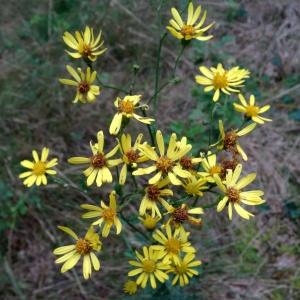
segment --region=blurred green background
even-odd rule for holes
[[[12,0],[7,2],[1,1],[0,20],[0,101],[1,109],[0,157],[2,165],[0,173],[0,259],[0,299],[128,299],[122,293],[122,286],[128,270],[125,241],[112,235],[105,243],[101,256],[102,270],[88,282],[84,282],[78,269],[62,276],[51,252],[54,247],[66,241],[64,235],[57,232],[56,225],[69,225],[83,232],[87,226],[80,218],[81,211],[78,205],[84,202],[84,194],[73,188],[74,182],[86,189],[83,176],[73,174],[73,169],[65,162],[69,156],[87,151],[88,143],[100,128],[107,132],[113,113],[113,101],[118,94],[113,90],[104,89],[93,105],[72,105],[74,90],[58,83],[58,77],[66,77],[65,65],[84,66],[84,62],[72,60],[64,53],[63,32],[83,29],[86,24],[102,31],[108,52],[97,60],[96,66],[102,81],[122,87],[129,87],[132,82],[134,63],[140,66],[133,92],[142,93],[145,100],[154,93],[156,55],[159,39],[170,17],[170,7],[185,8],[187,1],[150,0],[146,1],[118,0],[105,1],[61,0],[38,1]],[[212,209],[205,214],[203,230],[193,230],[192,240],[203,263],[201,275],[192,281],[191,285],[181,290],[167,285],[155,291],[147,290],[133,299],[276,299],[300,299],[300,244],[299,227],[300,205],[299,193],[300,163],[300,107],[299,103],[300,85],[300,6],[298,0],[215,0],[196,2],[208,9],[208,21],[216,21],[213,31],[214,39],[207,43],[195,42],[187,49],[177,69],[178,83],[168,86],[159,97],[159,109],[157,115],[157,126],[166,133],[174,131],[180,135],[185,135],[198,147],[207,141],[206,135],[211,95],[203,94],[202,87],[196,86],[194,78],[200,64],[210,66],[221,62],[226,66],[240,65],[250,70],[252,75],[244,91],[255,94],[260,104],[268,103],[273,106],[268,115],[274,119],[272,123],[261,126],[242,143],[250,157],[245,170],[258,172],[257,186],[265,191],[267,204],[256,210],[257,216],[248,222],[237,218],[230,224],[225,214],[218,214]],[[18,178],[21,168],[18,162],[31,157],[32,148],[40,150],[44,146],[50,147],[52,156],[59,157],[59,168],[72,182],[63,186],[51,179],[48,187],[26,189]],[[169,34],[162,49],[161,83],[171,76],[175,60],[180,50],[180,44]],[[228,127],[240,124],[241,118],[228,103],[219,117],[226,119]],[[104,190],[90,189],[88,195],[97,201],[106,194]],[[129,236],[134,247],[140,245],[127,227],[122,234]],[[150,108],[149,115],[155,113]]]

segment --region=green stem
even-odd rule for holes
[[[173,79],[175,76],[177,67],[181,57],[184,51],[185,47],[185,44],[184,46],[183,44],[178,55],[176,59],[174,68],[173,73]]]
[[[212,135],[213,127],[213,119],[214,113],[215,103],[214,101],[211,108],[210,117],[209,136],[208,149],[211,144]]]
[[[150,124],[147,124],[147,128],[151,139],[152,146],[155,146],[155,142],[154,137],[152,130],[152,128]],[[146,111],[143,109],[141,109],[141,111],[144,117],[147,117]]]

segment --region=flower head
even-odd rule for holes
[[[92,84],[95,80],[97,72],[95,71],[91,72],[91,70],[89,66],[87,69],[85,74],[79,67],[77,71],[69,65],[67,65],[66,67],[69,74],[76,80],[66,79],[58,79],[61,83],[66,85],[75,86],[77,90],[75,98],[73,102],[73,103],[77,103],[79,101],[82,103],[91,103],[95,101],[96,97],[96,96],[100,94],[100,90],[99,86]]]
[[[216,155],[211,153],[211,151],[208,151],[205,157],[202,153],[203,159],[201,163],[203,170],[205,171],[198,172],[198,174],[206,179],[208,183],[213,183],[215,182],[214,177],[215,174],[220,174],[222,170],[222,166],[221,165],[217,163],[217,159]]]
[[[256,125],[256,123],[252,123],[249,125],[240,130],[230,130],[226,132],[225,132],[224,128],[223,123],[220,119],[219,122],[219,129],[221,137],[221,141],[216,143],[215,145],[217,144],[219,149],[222,150],[230,151],[234,154],[240,154],[246,162],[248,158],[246,154],[240,145],[238,141],[240,137],[245,135],[249,133],[255,129]]]
[[[256,174],[254,173],[249,174],[241,179],[239,179],[242,169],[242,165],[238,164],[234,171],[230,170],[230,168],[227,172],[225,182],[222,182],[219,176],[215,174],[215,182],[219,188],[225,195],[219,203],[217,207],[218,212],[222,211],[228,203],[228,211],[229,219],[232,220],[232,208],[234,208],[239,215],[243,218],[248,219],[254,215],[244,209],[240,204],[253,205],[259,205],[265,202],[261,197],[265,194],[260,190],[255,190],[247,191],[243,192],[242,189],[251,183],[256,178]]]
[[[103,131],[99,131],[97,135],[97,142],[93,146],[92,141],[90,144],[92,155],[91,157],[72,157],[67,160],[71,164],[79,164],[90,165],[83,173],[87,178],[87,185],[90,186],[96,181],[97,187],[102,186],[103,183],[108,182],[108,183],[112,182],[112,175],[109,169],[123,162],[121,159],[109,159],[115,155],[119,148],[119,145],[115,146],[111,151],[106,154],[104,152],[104,136]]]
[[[125,282],[123,289],[124,293],[126,293],[130,295],[136,294],[136,293],[138,289],[138,287],[135,281],[129,280]]]
[[[58,226],[58,228],[65,232],[75,239],[75,244],[73,244],[56,248],[53,252],[56,255],[63,255],[55,261],[58,264],[63,263],[61,270],[61,274],[73,268],[77,264],[81,257],[83,257],[83,273],[84,279],[88,279],[92,273],[92,266],[95,271],[99,271],[100,267],[100,262],[94,252],[100,252],[102,244],[97,233],[95,233],[92,225],[87,232],[84,238],[79,238],[75,232],[69,228],[62,226]]]
[[[164,228],[166,233],[166,235],[160,230],[157,229],[153,234],[153,239],[161,245],[152,245],[151,247],[155,250],[163,252],[162,258],[163,256],[163,262],[173,261],[176,265],[181,260],[179,260],[181,253],[194,253],[196,252],[195,248],[191,246],[191,244],[188,240],[189,233],[184,231],[185,230],[181,228],[175,229],[173,233],[170,225],[166,225]]]
[[[161,217],[157,216],[152,217],[151,215],[147,214],[145,214],[144,217],[139,217],[139,220],[143,223],[144,227],[148,230],[152,230],[156,227],[158,222],[160,221]]]
[[[151,216],[154,217],[157,215],[161,218],[161,214],[159,209],[158,206],[159,203],[162,204],[166,202],[163,198],[163,197],[168,196],[172,196],[173,194],[172,190],[171,190],[165,187],[170,183],[170,182],[168,178],[166,178],[162,180],[155,184],[148,185],[145,189],[145,194],[141,202],[139,210],[139,214],[142,216],[145,215],[147,210],[151,210]]]
[[[75,58],[79,58],[83,57],[86,60],[95,61],[97,57],[104,53],[108,49],[104,48],[105,49],[101,48],[105,42],[101,38],[101,30],[95,39],[93,28],[86,26],[84,32],[76,31],[74,36],[68,32],[64,32],[63,39],[67,46],[68,46],[76,52],[71,52],[67,50],[66,51],[71,57]]]
[[[116,99],[114,103],[115,107],[119,110],[118,111],[113,118],[113,119],[110,126],[109,132],[113,135],[117,135],[120,130],[122,123],[123,118],[127,118],[128,119],[133,118],[145,124],[150,124],[155,120],[151,118],[143,117],[136,114],[136,110],[143,107],[143,105],[138,105],[141,99],[141,95],[127,95],[122,99],[118,97]]]
[[[197,215],[205,213],[201,207],[192,208],[188,208],[186,204],[183,204],[179,207],[175,207],[169,204],[164,204],[165,209],[167,210],[167,214],[169,215],[169,218],[165,225],[172,225],[176,227],[174,228],[178,228],[180,227],[185,223],[189,223],[195,225],[200,225],[201,223],[201,218],[196,218],[192,215]]]
[[[228,95],[232,93],[239,93],[239,88],[243,86],[245,79],[249,77],[250,72],[245,69],[241,69],[237,66],[227,70],[223,68],[222,64],[218,64],[217,68],[212,67],[208,68],[204,66],[199,67],[200,72],[204,75],[198,75],[194,78],[198,84],[206,86],[203,91],[207,92],[214,91],[213,101],[218,101],[220,96],[220,91]]]
[[[205,32],[212,27],[215,23],[212,23],[205,27],[202,27],[206,19],[206,11],[203,12],[203,15],[199,21],[201,10],[201,6],[198,6],[195,10],[192,2],[191,1],[188,7],[188,12],[187,21],[183,22],[182,18],[176,9],[172,7],[171,11],[173,18],[169,21],[170,25],[166,27],[175,38],[182,40],[182,39],[187,40],[196,39],[201,41],[205,41],[209,40],[214,36],[210,35],[205,36]]]
[[[145,288],[149,279],[152,288],[157,288],[156,279],[162,283],[169,279],[168,275],[164,272],[169,268],[169,262],[161,262],[161,258],[163,254],[161,251],[156,251],[151,247],[143,247],[143,255],[136,251],[136,260],[129,261],[129,263],[136,268],[128,273],[129,277],[138,275],[136,282],[139,286],[140,284],[142,288]]]
[[[246,100],[242,94],[238,94],[241,105],[236,103],[233,103],[234,107],[236,111],[244,113],[244,114],[246,118],[250,118],[255,122],[259,124],[264,124],[264,122],[268,122],[273,120],[261,116],[259,115],[269,110],[270,109],[270,105],[266,105],[260,108],[259,106],[255,105],[255,96],[251,95],[249,99],[249,103],[248,104]]]
[[[153,172],[157,173],[149,180],[149,184],[155,184],[162,178],[169,178],[170,182],[174,185],[181,185],[181,181],[176,177],[187,178],[192,174],[188,171],[183,169],[179,163],[180,159],[183,157],[191,150],[192,146],[189,144],[181,145],[179,148],[177,138],[175,133],[171,134],[168,147],[166,152],[165,150],[165,146],[163,137],[161,131],[156,131],[156,140],[159,152],[159,155],[149,144],[144,144],[139,146],[140,151],[145,155],[148,159],[153,161],[153,165],[149,167],[145,168],[139,168],[133,172],[133,175],[142,175],[149,174]]]
[[[119,180],[119,182],[121,185],[125,184],[128,168],[132,169],[137,167],[137,164],[146,161],[148,158],[140,153],[138,147],[141,143],[142,138],[144,134],[139,134],[133,146],[132,143],[132,139],[130,134],[122,134],[120,144],[120,150],[122,154],[122,160],[124,164],[123,165],[121,169]]]
[[[21,173],[18,177],[22,179],[25,178],[23,182],[25,186],[30,187],[34,184],[38,186],[42,184],[46,185],[47,183],[47,179],[46,175],[55,175],[57,171],[50,169],[53,167],[58,164],[57,163],[57,158],[54,158],[49,161],[47,160],[49,152],[49,148],[44,147],[41,154],[41,158],[39,158],[39,156],[36,150],[33,150],[32,153],[34,161],[24,160],[20,162],[21,165],[26,168],[31,170]]]
[[[191,176],[191,177],[184,179],[182,185],[185,191],[188,195],[197,196],[203,196],[203,190],[205,190],[208,188],[205,184],[207,183],[207,179],[204,177],[198,177],[194,175]]]
[[[82,218],[94,218],[98,217],[99,219],[93,222],[92,225],[99,225],[100,227],[103,225],[102,231],[102,235],[103,237],[107,237],[109,235],[111,227],[114,225],[116,228],[116,234],[120,233],[122,229],[122,224],[119,219],[117,215],[116,195],[116,191],[112,191],[109,196],[109,206],[107,206],[102,200],[100,206],[91,205],[89,204],[85,204],[81,205],[81,209],[82,208],[90,211],[85,213],[82,216]]]
[[[168,273],[174,274],[174,277],[172,281],[172,285],[174,285],[178,284],[182,287],[188,284],[189,282],[189,278],[192,278],[195,274],[195,276],[199,275],[199,272],[193,268],[200,266],[202,261],[198,260],[194,260],[195,258],[195,254],[191,253],[189,253],[185,255],[183,259],[179,259],[178,265],[173,263],[168,271]]]

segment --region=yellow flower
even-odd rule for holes
[[[182,182],[176,177],[187,178],[191,176],[190,172],[183,169],[179,163],[179,160],[183,157],[190,151],[192,147],[190,144],[182,145],[178,151],[176,138],[176,134],[174,133],[171,135],[168,147],[166,152],[165,150],[165,146],[163,137],[161,131],[156,131],[156,141],[159,152],[159,156],[155,151],[150,145],[144,144],[139,146],[140,151],[148,158],[153,161],[154,164],[152,166],[145,168],[139,168],[133,172],[133,175],[144,175],[149,174],[156,171],[156,173],[153,177],[148,180],[149,184],[155,184],[162,178],[169,178],[169,179],[173,185],[181,185]]]
[[[93,222],[92,225],[98,225],[100,226],[104,223],[102,230],[102,235],[103,237],[107,237],[109,235],[111,227],[114,225],[116,228],[116,234],[120,233],[122,229],[122,224],[119,219],[117,215],[116,195],[116,191],[112,191],[109,196],[109,206],[107,206],[102,200],[100,206],[91,205],[89,204],[85,204],[81,205],[81,209],[82,208],[90,211],[88,212],[83,214],[81,218],[94,218],[99,217],[100,219],[96,221]]]
[[[185,190],[186,193],[193,196],[203,196],[203,192],[202,191],[207,189],[208,188],[205,184],[207,183],[207,179],[202,177],[198,178],[196,176],[192,175],[192,176],[188,178],[183,181],[182,185]]]
[[[209,40],[213,37],[212,35],[204,36],[205,32],[212,27],[215,23],[212,23],[205,27],[202,27],[206,19],[207,12],[205,10],[198,24],[197,22],[199,19],[201,12],[201,6],[198,6],[194,12],[194,7],[191,1],[188,7],[188,12],[187,21],[183,22],[182,18],[176,9],[172,7],[171,11],[173,18],[169,21],[171,25],[166,27],[174,37],[181,40],[182,39],[187,40],[196,39],[201,41],[205,41]]]
[[[94,252],[100,252],[102,244],[97,233],[95,233],[93,227],[91,226],[86,234],[84,238],[79,238],[75,232],[68,227],[58,226],[58,228],[65,232],[75,239],[76,243],[69,245],[56,248],[53,252],[56,255],[63,255],[55,261],[58,264],[63,263],[61,270],[61,274],[73,268],[77,264],[81,257],[83,257],[83,274],[85,280],[92,276],[92,266],[95,271],[99,271],[100,267],[100,262]]]
[[[90,143],[90,145],[92,152],[92,157],[72,157],[67,160],[71,164],[88,164],[89,166],[83,173],[87,178],[87,185],[90,186],[96,181],[96,184],[98,187],[107,182],[110,183],[112,182],[112,175],[109,169],[121,163],[123,161],[120,159],[108,159],[115,155],[119,148],[119,145],[115,146],[111,151],[106,154],[105,155],[103,151],[104,145],[104,136],[103,131],[98,131],[97,138],[98,142],[94,144]]]
[[[19,163],[25,168],[32,169],[29,171],[24,172],[19,175],[19,178],[26,178],[23,182],[24,186],[31,187],[34,183],[38,186],[42,184],[46,185],[47,183],[47,179],[46,175],[55,175],[57,171],[50,169],[53,167],[58,164],[57,163],[57,158],[55,158],[49,161],[47,160],[49,152],[49,148],[44,147],[41,154],[41,158],[40,160],[36,150],[33,150],[32,153],[34,161],[24,160]]]
[[[149,279],[152,288],[157,288],[156,279],[162,283],[166,281],[170,277],[163,271],[169,269],[169,263],[164,263],[160,260],[162,256],[162,252],[156,251],[151,247],[143,247],[143,255],[136,251],[136,260],[129,261],[129,264],[137,268],[128,273],[129,277],[139,275],[135,282],[143,288],[145,288]]]
[[[145,216],[143,217],[139,217],[139,219],[143,224],[145,228],[149,230],[153,230],[156,226],[159,221],[160,221],[161,217],[156,216],[154,217],[150,216],[152,215],[145,214]]]
[[[196,251],[194,247],[192,247],[190,242],[188,242],[188,237],[190,233],[185,232],[182,228],[175,229],[173,233],[170,225],[166,225],[164,228],[166,235],[163,234],[163,232],[157,229],[153,234],[153,239],[162,245],[152,245],[151,247],[155,250],[163,252],[162,258],[163,256],[163,262],[173,261],[176,265],[180,262],[179,258],[182,252],[187,253],[195,253]]]
[[[222,200],[218,203],[217,210],[218,212],[222,211],[228,203],[228,211],[229,219],[232,220],[232,209],[233,207],[240,216],[246,219],[248,219],[254,215],[244,209],[240,204],[255,205],[260,205],[266,201],[260,197],[264,195],[263,191],[259,190],[254,190],[243,192],[241,190],[252,182],[256,177],[256,173],[251,173],[239,180],[240,175],[242,170],[242,166],[243,165],[239,164],[234,171],[228,169],[226,176],[224,183],[223,183],[218,175],[215,175],[215,181],[220,189],[225,195]]]
[[[218,144],[218,148],[221,150],[231,151],[234,155],[235,154],[239,153],[246,162],[248,158],[246,154],[240,145],[238,141],[239,138],[249,133],[255,129],[256,125],[256,123],[252,123],[244,128],[240,130],[231,130],[225,133],[223,123],[220,119],[219,121],[219,129],[221,137],[221,141],[216,143],[215,145]]]
[[[185,255],[183,259],[180,259],[178,264],[174,264],[170,266],[170,270],[168,270],[168,273],[174,273],[174,277],[172,281],[172,285],[174,285],[178,284],[182,287],[188,284],[189,282],[189,278],[192,278],[195,274],[195,276],[199,275],[199,272],[193,268],[201,265],[202,264],[200,260],[194,260],[195,256],[195,254],[191,253],[189,253]]]
[[[91,103],[95,101],[96,97],[96,96],[100,94],[100,90],[99,86],[92,84],[95,80],[97,73],[96,71],[91,72],[91,69],[88,67],[86,71],[86,75],[79,67],[77,71],[69,65],[67,65],[66,67],[69,74],[76,80],[66,79],[58,79],[61,83],[66,85],[75,86],[77,90],[75,98],[73,102],[73,103],[77,103],[79,101],[82,103]]]
[[[261,116],[259,115],[269,110],[270,109],[270,105],[266,105],[260,108],[259,106],[255,105],[255,96],[253,95],[250,96],[249,102],[248,104],[246,100],[242,94],[239,94],[239,99],[242,105],[235,103],[233,103],[234,107],[236,111],[241,112],[245,114],[245,117],[250,118],[255,122],[260,124],[264,124],[264,122],[272,121],[272,120]]]
[[[204,170],[204,172],[198,172],[198,175],[203,176],[209,183],[213,183],[215,182],[214,177],[215,174],[220,174],[222,170],[222,166],[219,164],[217,164],[217,159],[216,155],[211,153],[211,151],[208,151],[206,157],[202,154],[203,158],[201,164]]]
[[[241,69],[237,66],[227,70],[223,68],[222,64],[218,64],[217,68],[212,67],[208,69],[207,67],[203,66],[199,67],[200,72],[205,76],[199,75],[194,78],[198,84],[206,86],[204,89],[205,92],[209,92],[215,90],[213,98],[213,101],[218,101],[220,96],[221,91],[226,94],[230,96],[230,93],[239,93],[239,88],[242,87],[244,82],[246,78],[249,78],[250,72],[245,69]]]
[[[141,202],[139,210],[139,215],[144,216],[147,210],[151,210],[151,216],[154,217],[157,215],[160,217],[162,216],[158,207],[158,203],[162,204],[166,201],[162,198],[165,196],[172,196],[173,194],[172,190],[165,188],[170,182],[168,178],[166,178],[156,183],[158,184],[148,185],[145,190],[145,194]]]
[[[140,116],[135,113],[138,108],[142,108],[144,106],[142,105],[138,105],[141,99],[141,95],[127,95],[122,99],[118,97],[116,99],[114,102],[115,107],[119,110],[118,111],[113,118],[113,119],[110,126],[109,132],[113,135],[117,135],[120,130],[122,123],[123,118],[127,118],[128,119],[133,118],[145,124],[151,124],[151,122],[155,121],[154,119]]]
[[[123,289],[124,292],[130,295],[136,294],[138,287],[135,281],[129,280],[126,282],[125,283]]]
[[[95,61],[97,57],[104,53],[107,49],[106,48],[102,49],[101,48],[105,42],[101,38],[101,30],[96,38],[94,36],[93,28],[86,26],[84,33],[82,32],[76,31],[74,36],[68,32],[64,32],[63,38],[64,42],[71,48],[77,52],[71,52],[67,50],[66,51],[71,57],[75,58],[79,58],[83,57],[86,60]]]
[[[142,141],[143,134],[139,134],[133,146],[132,145],[132,139],[130,134],[122,134],[120,144],[120,150],[122,154],[123,166],[122,166],[119,178],[119,184],[124,185],[126,180],[128,168],[129,168],[130,172],[132,168],[136,168],[138,163],[144,162],[145,161],[149,159],[139,152],[138,147],[141,143],[141,139]]]
[[[200,225],[202,221],[201,222],[201,218],[196,218],[191,215],[198,214],[203,214],[204,212],[202,208],[201,207],[193,208],[189,209],[186,204],[183,204],[179,207],[175,207],[169,204],[163,203],[164,206],[167,211],[167,214],[171,214],[167,222],[166,221],[166,225],[174,225],[176,229],[177,228],[182,227],[183,223],[187,222],[194,225]]]

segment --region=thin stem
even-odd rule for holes
[[[135,187],[135,191],[139,190],[138,189],[138,187],[137,182],[135,177],[132,173],[131,171],[130,173]]]
[[[181,57],[184,51],[185,47],[185,45],[182,45],[182,46],[178,55],[175,62],[173,73],[173,77],[175,77],[177,67]]]
[[[215,102],[213,102],[210,114],[209,134],[208,149],[211,144],[212,135],[213,127],[213,118],[214,114]]]
[[[152,146],[155,146],[155,142],[154,137],[152,130],[152,128],[150,124],[147,124],[147,128],[151,139]],[[143,109],[141,109],[141,111],[144,117],[147,117],[146,111]]]

